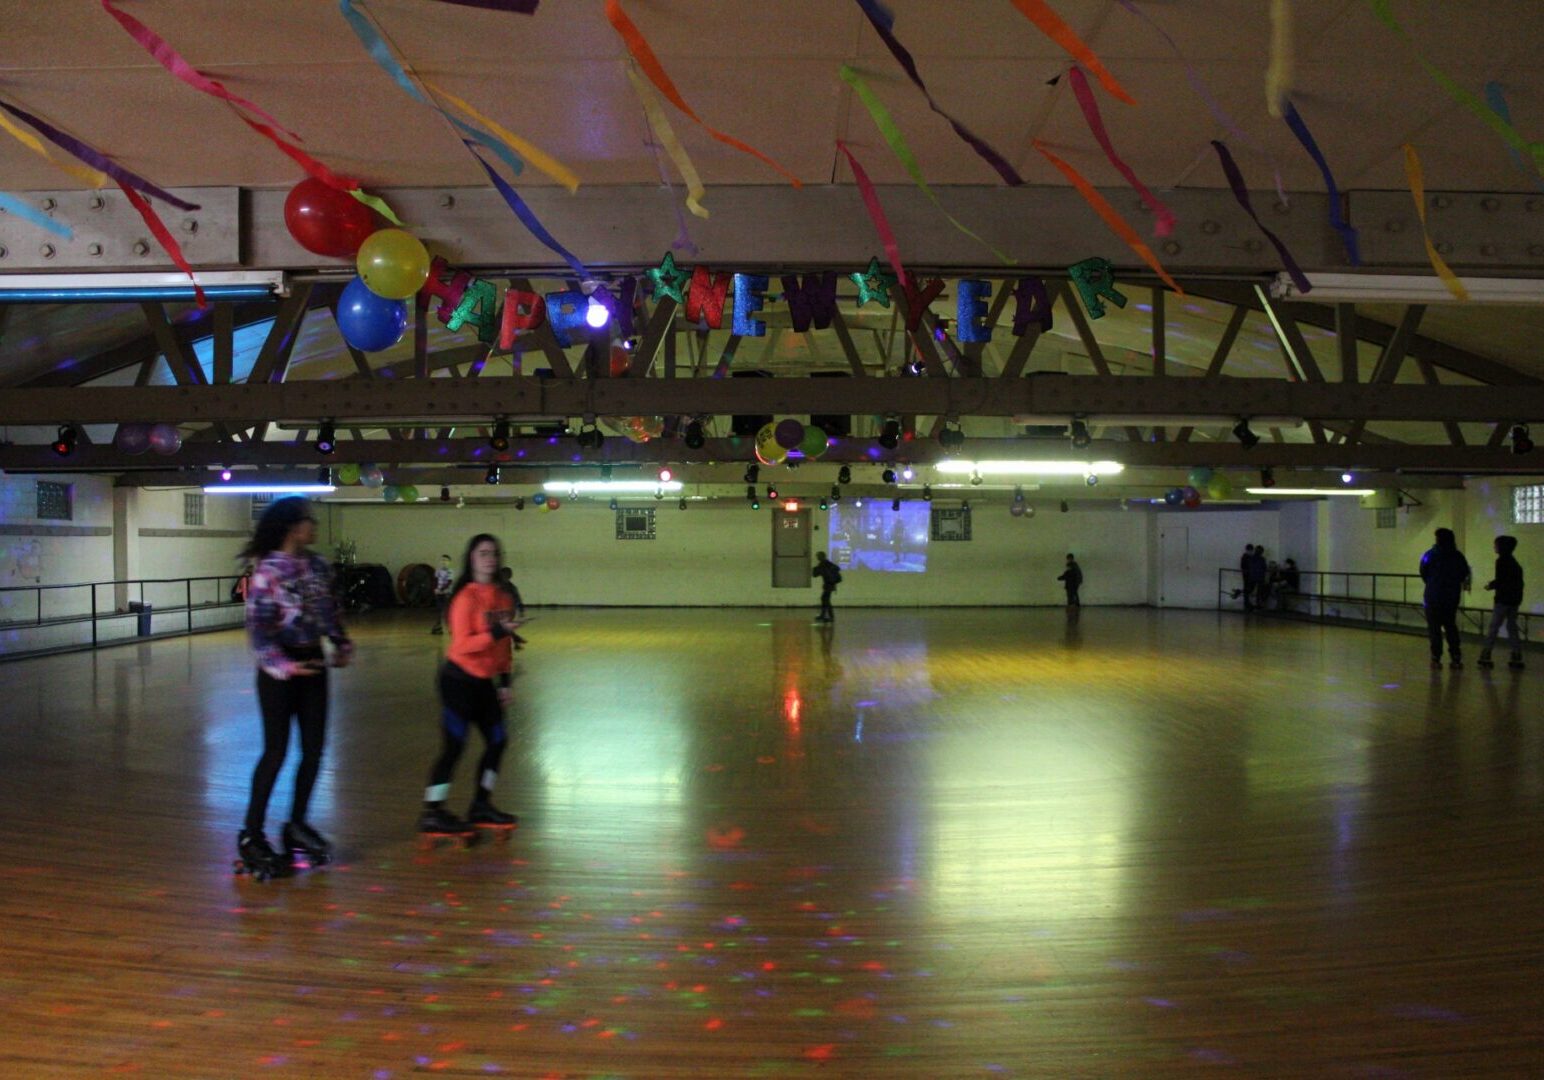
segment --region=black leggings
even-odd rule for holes
[[[1433,660],[1440,660],[1442,653],[1443,639],[1445,635],[1451,659],[1455,662],[1459,661],[1461,653],[1460,634],[1456,620],[1459,603],[1455,602],[1445,602],[1427,603],[1426,608],[1431,653]]]
[[[263,829],[269,800],[278,774],[287,754],[291,717],[296,720],[299,729],[302,757],[296,773],[291,818],[295,822],[305,822],[310,797],[319,771],[325,736],[328,680],[325,672],[280,680],[258,671],[257,690],[263,721],[264,749],[253,774],[251,794],[246,819],[246,827],[257,832]]]
[[[478,783],[475,801],[481,802],[489,800],[507,742],[503,711],[498,699],[496,686],[492,680],[473,676],[448,661],[441,669],[439,683],[442,705],[442,750],[431,770],[425,801],[433,806],[445,802],[454,769],[465,747],[470,726],[475,725],[483,737],[485,748],[478,767]]]

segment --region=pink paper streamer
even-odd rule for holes
[[[878,234],[890,265],[903,289],[907,284],[908,278],[901,261],[897,241],[881,205],[874,185],[853,154],[840,139],[835,144],[848,160],[864,203]]]

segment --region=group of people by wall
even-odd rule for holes
[[[1230,593],[1234,599],[1242,598],[1245,611],[1286,608],[1290,603],[1290,597],[1301,591],[1301,573],[1294,559],[1288,557],[1280,563],[1267,559],[1264,545],[1247,544],[1240,561],[1241,586]]]
[[[1461,637],[1457,621],[1464,591],[1471,587],[1472,570],[1463,552],[1458,549],[1454,532],[1447,528],[1437,528],[1433,545],[1421,558],[1419,572],[1424,584],[1423,601],[1428,627],[1432,667],[1441,667],[1445,640],[1450,667],[1457,669],[1463,667]],[[1506,626],[1511,653],[1509,667],[1519,669],[1524,667],[1518,618],[1524,587],[1523,572],[1514,555],[1517,545],[1516,537],[1501,534],[1492,541],[1496,556],[1493,578],[1483,588],[1494,593],[1490,619],[1478,663],[1481,668],[1493,667],[1492,653],[1502,625]]]

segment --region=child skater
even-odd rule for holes
[[[453,586],[447,620],[451,639],[438,678],[442,709],[442,751],[431,769],[419,831],[428,834],[463,834],[478,826],[507,828],[516,825],[517,817],[496,808],[490,800],[507,739],[503,710],[511,698],[512,643],[517,625],[511,595],[498,581],[503,552],[496,537],[481,533],[468,542],[460,575]],[[476,789],[465,822],[445,808],[453,771],[463,751],[471,725],[480,731],[485,747],[478,769]]]
[[[1522,601],[1524,583],[1522,569],[1513,554],[1517,546],[1516,537],[1501,534],[1494,539],[1494,549],[1497,555],[1494,578],[1485,588],[1494,592],[1494,606],[1489,628],[1478,663],[1481,668],[1493,667],[1491,654],[1502,624],[1506,624],[1511,653],[1509,667],[1515,670],[1524,668],[1517,614]]]
[[[308,804],[321,763],[326,723],[328,682],[323,637],[334,643],[331,666],[344,668],[350,661],[354,648],[337,616],[329,564],[307,548],[315,540],[316,520],[306,499],[289,496],[275,501],[265,510],[241,556],[253,562],[246,598],[246,626],[257,661],[257,695],[261,710],[264,749],[254,771],[245,825],[238,837],[239,867],[262,880],[289,871],[289,854],[302,851],[315,863],[326,862],[331,846],[307,821]],[[298,727],[302,754],[295,778],[291,815],[282,832],[284,855],[275,852],[264,836],[267,805],[286,754],[292,718]]]

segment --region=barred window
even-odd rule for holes
[[[201,493],[184,493],[184,526],[205,526],[205,496]]]
[[[1397,525],[1397,508],[1385,507],[1375,509],[1377,529],[1394,529]]]
[[[72,485],[65,483],[38,481],[36,489],[36,518],[67,521],[73,519]]]
[[[1544,524],[1544,485],[1526,485],[1513,488],[1512,509],[1512,524]]]
[[[263,494],[255,494],[251,496],[250,520],[255,522],[259,520],[268,506],[273,500],[274,496],[268,492]]]

